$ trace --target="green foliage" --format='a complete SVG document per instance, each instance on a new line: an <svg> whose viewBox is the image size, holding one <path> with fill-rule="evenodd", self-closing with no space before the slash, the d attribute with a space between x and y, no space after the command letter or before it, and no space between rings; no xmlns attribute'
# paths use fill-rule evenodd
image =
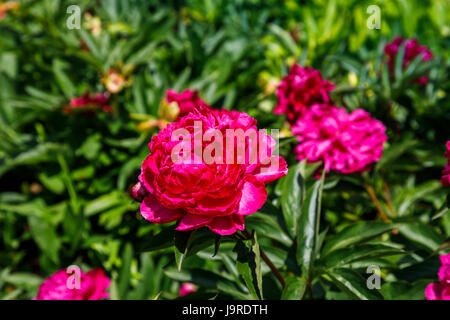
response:
<svg viewBox="0 0 450 320"><path fill-rule="evenodd" d="M438 255L448 252L450 233L449 202L439 180L444 163L444 145L450 139L449 66L449 1L392 1L320 0L304 2L288 0L217 1L154 1L134 0L70 1L82 8L81 29L67 29L67 4L63 1L22 0L19 9L8 11L0 22L0 299L30 299L36 296L39 284L54 272L76 263L85 270L101 266L111 278L111 299L177 299L181 282L192 282L200 288L189 299L207 299L423 299L426 284L437 280ZM349 110L363 108L386 125L388 138L381 160L365 174L340 175L331 173L316 180L320 164L297 163L293 151L297 141L291 137L280 139L280 154L288 161L289 175L268 185L268 202L256 213L245 217L246 231L221 238L205 227L192 232L174 232L175 225L150 224L139 215L139 205L129 195L156 129L142 130L136 125L158 116L159 105L167 89L198 89L203 100L216 107L244 111L258 120L258 128L284 128L285 117L272 114L277 98L269 81L283 77L293 62L321 70L323 77L338 85L332 94L335 103ZM90 115L66 114L61 110L74 97L106 90L102 80L111 68L127 75L127 84L117 93L112 93L109 102L115 112ZM418 57L403 69L404 46L394 64L394 79L390 76L382 48L397 35L416 38L432 50L435 58L424 63ZM366 28L367 8L374 3L381 8L381 30ZM381 290L369 290L366 284L368 267L374 265L381 267ZM89 26L89 15L101 19L101 32L97 35ZM410 80L424 75L430 79L424 87ZM366 190L371 187L380 205L375 204Z"/></svg>

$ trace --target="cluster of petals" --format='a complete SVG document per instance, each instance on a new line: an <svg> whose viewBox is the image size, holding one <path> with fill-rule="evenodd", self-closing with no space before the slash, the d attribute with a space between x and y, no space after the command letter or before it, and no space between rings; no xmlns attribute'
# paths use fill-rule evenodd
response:
<svg viewBox="0 0 450 320"><path fill-rule="evenodd" d="M294 64L290 69L288 76L283 77L277 89L278 102L274 112L276 114L286 114L288 120L290 124L295 124L296 120L308 110L311 105L316 104L327 104L332 102L331 98L329 94L335 87L334 84L322 78L320 71L314 69L310 67L301 68L298 64Z"/></svg>
<svg viewBox="0 0 450 320"><path fill-rule="evenodd" d="M85 273L80 270L80 274L71 274L64 270L60 270L49 277L40 285L38 293L34 300L97 300L109 298L109 293L106 291L110 284L110 279L107 277L102 269L98 268ZM74 277L80 277L77 279ZM79 287L77 284L78 280Z"/></svg>
<svg viewBox="0 0 450 320"><path fill-rule="evenodd" d="M438 275L440 282L436 283L431 283L426 287L425 291L425 295L427 300L450 300L450 253L440 256L441 266L439 270Z"/></svg>
<svg viewBox="0 0 450 320"><path fill-rule="evenodd" d="M442 171L441 184L446 187L450 187L450 141L447 141L447 142L446 146L447 150L444 155L447 159L447 163L444 167L444 170Z"/></svg>
<svg viewBox="0 0 450 320"><path fill-rule="evenodd" d="M245 159L241 161L221 161L207 162L202 158L192 163L173 161L173 149L184 145L186 139L175 141L171 138L175 131L181 129L187 130L189 136L194 140L200 129L195 126L201 123L200 133L204 135L208 132L221 132L221 137L213 136L210 143L202 138L200 148L203 153L215 139L222 139L222 145L226 146L227 129L246 131L250 129L257 131L256 120L242 112L225 110L214 110L207 108L199 108L183 117L179 117L153 137L149 145L150 153L143 162L139 182L132 190L137 200L142 200L140 210L143 217L152 223L166 223L178 221L177 230L186 231L206 226L215 233L222 235L232 234L238 230L244 230L244 216L255 213L265 203L267 196L265 184L286 175L287 165L283 158L272 154L276 143L271 136L264 133L258 133L258 148L265 144L267 154L259 155L257 161L249 161L249 148L246 148ZM223 160L233 153L234 158L239 154L237 145L233 143L230 151L226 148L221 156ZM196 154L194 143L188 142L187 148L191 149L194 158ZM247 147L250 143L248 136L245 141ZM266 161L269 159L276 159L276 161Z"/></svg>
<svg viewBox="0 0 450 320"><path fill-rule="evenodd" d="M385 126L379 121L373 118L365 111L361 109L357 109L350 113L343 108L321 104L315 104L300 118L292 128L293 135L296 135L299 143L294 150L299 161L306 159L308 163L323 162L324 170L327 172L331 170L346 174L358 172L363 172L371 168L372 163L377 161L381 158L383 150L383 145L387 138L385 134Z"/></svg>
<svg viewBox="0 0 450 320"><path fill-rule="evenodd" d="M63 107L63 111L68 114L78 113L87 114L91 114L95 113L99 109L103 111L108 113L112 112L112 107L108 105L109 97L109 93L98 93L91 95L88 90L80 97L75 97L70 100L70 104Z"/></svg>
<svg viewBox="0 0 450 320"><path fill-rule="evenodd" d="M392 77L393 77L394 73L394 69L395 63L396 58L401 45L404 44L405 48L402 66L403 69L407 67L410 63L414 59L421 54L423 54L421 61L427 61L432 59L433 55L431 51L425 46L421 46L416 39L405 39L399 36L391 42L387 44L384 49L385 54L388 56L388 67ZM426 84L428 80L427 77L423 76L416 80L422 84Z"/></svg>

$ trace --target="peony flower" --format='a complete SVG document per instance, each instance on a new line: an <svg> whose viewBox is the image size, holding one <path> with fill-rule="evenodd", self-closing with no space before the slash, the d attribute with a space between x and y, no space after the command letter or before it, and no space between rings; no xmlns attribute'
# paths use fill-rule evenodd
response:
<svg viewBox="0 0 450 320"><path fill-rule="evenodd" d="M59 270L44 281L39 288L38 295L32 300L98 300L110 297L106 290L110 284L110 279L107 277L102 269L97 268L85 273L81 272L79 275L79 288L77 288L77 281L75 273L71 274L66 272L66 270Z"/></svg>
<svg viewBox="0 0 450 320"><path fill-rule="evenodd" d="M78 113L89 114L95 113L96 109L100 109L105 112L112 112L112 107L107 105L109 98L109 93L97 93L91 96L88 90L80 97L75 97L71 99L69 105L63 107L63 111L68 114L72 114L76 112Z"/></svg>
<svg viewBox="0 0 450 320"><path fill-rule="evenodd" d="M290 124L295 124L296 120L313 104L327 104L332 102L328 92L333 90L335 85L323 79L319 71L309 67L303 68L296 64L294 64L290 69L289 74L283 78L277 90L278 102L274 112L276 114L286 114Z"/></svg>
<svg viewBox="0 0 450 320"><path fill-rule="evenodd" d="M447 150L444 155L447 159L447 165L444 166L444 170L442 171L441 184L446 187L450 187L450 141L447 141L447 145L446 143Z"/></svg>
<svg viewBox="0 0 450 320"><path fill-rule="evenodd" d="M178 116L183 116L188 114L188 113L193 111L195 107L205 107L210 108L210 106L199 97L197 90L193 90L187 89L180 93L178 93L174 90L170 89L166 91L166 96L164 102L170 105L174 103L178 108L178 112L176 116L172 117L172 121Z"/></svg>
<svg viewBox="0 0 450 320"><path fill-rule="evenodd" d="M153 137L149 145L150 153L143 162L139 179L140 183L135 189L135 195L146 195L140 206L141 215L147 220L154 223L167 223L179 220L176 230L191 230L206 226L214 232L225 236L244 229L244 216L255 213L266 202L267 194L264 184L279 178L287 174L287 165L282 157L273 155L275 141L268 135L257 131L256 120L244 113L225 110L214 110L201 107L183 117L179 117ZM252 140L249 136L243 139L243 144L232 134L254 132L257 137ZM260 154L256 158L252 158L257 148Z"/></svg>
<svg viewBox="0 0 450 320"><path fill-rule="evenodd" d="M377 161L381 158L383 149L383 144L387 139L385 132L385 126L379 121L370 117L368 113L361 109L358 109L349 114L344 108L338 108L334 106L316 104L311 107L309 111L302 116L292 128L293 134L298 136L299 145L297 145L295 150L298 160L307 159L308 163L318 162L323 161L324 168L326 172L332 170L344 173L362 172L370 169L372 163Z"/></svg>
<svg viewBox="0 0 450 320"><path fill-rule="evenodd" d="M97 37L101 34L102 30L102 23L100 17L96 16L92 16L92 14L88 12L87 11L84 15L85 21L83 25L85 29L90 30L92 35Z"/></svg>
<svg viewBox="0 0 450 320"><path fill-rule="evenodd" d="M197 287L192 283L188 282L186 282L182 284L179 291L179 296L182 297L193 293L197 291Z"/></svg>
<svg viewBox="0 0 450 320"><path fill-rule="evenodd" d="M425 46L420 46L416 39L410 39L406 40L401 37L396 37L393 41L387 44L384 49L385 54L388 56L388 67L392 78L394 78L394 72L395 60L400 47L404 42L405 46L404 56L403 60L402 67L404 70L414 58L421 54L424 54L421 61L427 61L432 59L433 55L431 51ZM428 80L427 77L421 77L416 81L422 84L426 84Z"/></svg>
<svg viewBox="0 0 450 320"><path fill-rule="evenodd" d="M427 300L450 300L450 253L440 256L440 260L442 265L439 270L438 274L440 281L439 283L431 283L426 287L425 291L425 295Z"/></svg>
<svg viewBox="0 0 450 320"><path fill-rule="evenodd" d="M179 94L174 90L171 89L166 91L166 97L161 102L158 113L158 118L151 116L146 120L137 125L138 130L150 130L154 128L164 129L167 125L175 120L179 116L183 116L193 111L195 107L201 107L210 108L198 95L198 91L188 89Z"/></svg>

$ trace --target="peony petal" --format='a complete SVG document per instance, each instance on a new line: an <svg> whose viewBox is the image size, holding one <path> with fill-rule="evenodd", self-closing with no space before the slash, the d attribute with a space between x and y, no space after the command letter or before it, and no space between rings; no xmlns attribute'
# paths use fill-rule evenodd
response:
<svg viewBox="0 0 450 320"><path fill-rule="evenodd" d="M232 216L224 216L222 217L218 217L213 219L212 222L207 225L210 230L220 235L229 235L235 233L237 229L235 223L231 217Z"/></svg>
<svg viewBox="0 0 450 320"><path fill-rule="evenodd" d="M286 175L288 170L287 165L282 156L277 156L278 161L272 161L266 165L262 165L256 168L256 170L252 173L259 182L263 183L267 183L275 180Z"/></svg>
<svg viewBox="0 0 450 320"><path fill-rule="evenodd" d="M441 295L444 288L444 284L443 286L441 283L431 283L426 287L425 291L425 295L427 300L441 300Z"/></svg>
<svg viewBox="0 0 450 320"><path fill-rule="evenodd" d="M176 230L183 231L191 230L199 228L204 226L209 223L213 220L213 217L202 215L200 215L190 214L189 213L184 215L181 219L179 224Z"/></svg>
<svg viewBox="0 0 450 320"><path fill-rule="evenodd" d="M243 186L241 199L239 204L239 208L237 214L242 215L247 215L251 214L255 212L262 207L265 202L267 198L267 192L265 188L264 184L258 181L254 177L250 176L249 180L245 182Z"/></svg>
<svg viewBox="0 0 450 320"><path fill-rule="evenodd" d="M243 231L245 229L244 216L243 216L236 214L232 214L231 217L237 230Z"/></svg>
<svg viewBox="0 0 450 320"><path fill-rule="evenodd" d="M143 202L142 202L140 207L141 215L147 220L154 223L166 223L171 222L177 220L183 216L184 211L178 209L174 210L172 209L168 209L161 205L153 195L150 194L146 197L145 197Z"/></svg>

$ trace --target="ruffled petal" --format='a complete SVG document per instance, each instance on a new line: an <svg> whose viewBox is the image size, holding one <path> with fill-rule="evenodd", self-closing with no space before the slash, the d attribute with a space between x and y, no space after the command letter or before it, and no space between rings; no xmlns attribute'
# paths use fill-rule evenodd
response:
<svg viewBox="0 0 450 320"><path fill-rule="evenodd" d="M229 235L235 233L237 229L235 223L231 217L232 216L224 216L222 217L218 217L213 219L212 222L207 225L210 230L220 235Z"/></svg>
<svg viewBox="0 0 450 320"><path fill-rule="evenodd" d="M172 209L168 209L161 205L153 195L150 194L146 197L145 197L143 202L142 202L140 207L141 215L147 220L154 223L166 223L171 222L177 220L183 216L184 211L178 209L174 210Z"/></svg>
<svg viewBox="0 0 450 320"><path fill-rule="evenodd" d="M183 231L191 230L199 228L209 223L213 220L213 217L202 215L189 214L185 214L181 219L179 224L176 230Z"/></svg>
<svg viewBox="0 0 450 320"><path fill-rule="evenodd" d="M247 215L251 214L255 212L262 207L265 202L267 198L267 192L264 184L256 180L257 179L253 177L246 181L243 186L241 199L239 204L239 208L237 214L242 215Z"/></svg>

